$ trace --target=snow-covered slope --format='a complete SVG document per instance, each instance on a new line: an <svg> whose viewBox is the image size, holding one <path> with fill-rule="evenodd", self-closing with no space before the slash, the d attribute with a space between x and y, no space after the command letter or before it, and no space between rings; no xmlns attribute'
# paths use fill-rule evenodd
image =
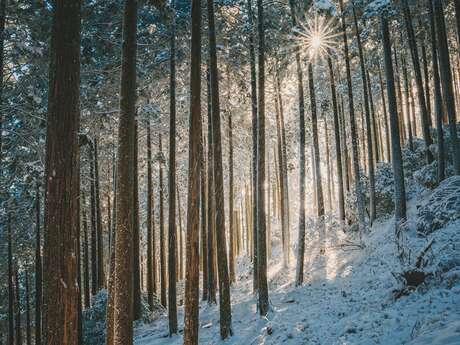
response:
<svg viewBox="0 0 460 345"><path fill-rule="evenodd" d="M424 237L417 236L416 229L417 205L421 200L412 199L408 206L408 220L400 237L398 250L392 218L378 222L363 238L366 246L363 250L354 245L354 238L335 228L328 228L324 237L319 231L313 230L307 233L305 284L296 288L293 283L295 267L282 268L280 248L275 237L272 258L269 268L271 311L266 319L261 319L256 310L256 298L252 295L251 266L246 257L238 258L239 280L232 288L233 337L225 341L219 340L219 327L218 306L210 306L203 302L200 309L200 344L323 344L327 345L338 344L386 344L390 345L405 344L417 345L440 344L460 344L460 219ZM426 266L424 270L432 273L425 283L407 294L395 299L395 291L402 289L402 284L395 279L396 274L414 266L418 255L431 241L435 240L425 256ZM135 345L166 344L182 344L182 335L168 337L167 316L136 329ZM180 328L183 327L183 309L179 309ZM428 198L430 192L426 192L420 199Z"/></svg>

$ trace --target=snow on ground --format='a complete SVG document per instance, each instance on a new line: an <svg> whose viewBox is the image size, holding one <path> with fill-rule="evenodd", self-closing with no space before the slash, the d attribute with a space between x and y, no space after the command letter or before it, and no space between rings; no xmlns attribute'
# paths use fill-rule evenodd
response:
<svg viewBox="0 0 460 345"><path fill-rule="evenodd" d="M291 256L291 267L283 268L279 240L274 236L272 259L269 263L269 280L271 311L266 319L261 319L256 310L256 299L252 293L251 265L246 257L238 258L239 279L231 290L233 328L234 336L222 342L219 337L219 319L218 306L200 303L200 344L229 344L233 345L270 344L304 344L347 345L356 344L367 345L376 344L445 345L460 344L460 220L424 238L416 235L415 224L417 199L409 203L407 226L401 240L411 263L405 263L408 267L431 239L435 239L433 246L426 256L430 260L425 270L435 273L428 281L410 294L395 300L393 292L401 287L391 273L401 272L403 268L398 258L392 220L380 221L364 236L365 250L354 246L355 239L336 229L329 228L324 237L317 231L307 232L305 279L304 286L294 287L295 258ZM135 345L151 345L182 344L182 334L169 338L167 318L165 315L151 324L139 326L136 330ZM182 306L179 310L179 321L181 332L183 325L183 311Z"/></svg>

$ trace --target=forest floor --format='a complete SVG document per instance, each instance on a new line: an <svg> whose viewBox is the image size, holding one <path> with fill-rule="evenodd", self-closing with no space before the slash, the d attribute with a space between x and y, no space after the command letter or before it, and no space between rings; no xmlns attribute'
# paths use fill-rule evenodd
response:
<svg viewBox="0 0 460 345"><path fill-rule="evenodd" d="M307 232L305 283L300 287L294 287L295 261L293 254L290 268L283 268L279 240L274 237L272 257L269 263L269 286L271 310L266 319L261 319L256 310L256 298L252 292L252 276L251 265L246 256L238 259L238 280L232 287L232 322L234 335L225 341L219 339L219 317L218 306L200 302L200 344L236 344L241 345L264 344L363 344L383 344L438 345L460 344L460 219L426 237L419 237L414 229L417 215L416 203L427 195L419 195L408 202L408 223L400 242L406 255L406 264L399 261L392 218L377 222L363 238L365 249L353 245L356 241L353 235L346 234L341 230L329 229L323 237L318 231ZM427 265L424 270L433 274L425 283L406 295L396 298L394 293L403 287L394 276L412 266L418 254L433 239L433 244L426 255ZM151 345L182 344L182 334L168 338L168 327L167 316L163 315L151 323L136 328L135 345ZM179 307L179 327L182 333L183 321L183 308Z"/></svg>

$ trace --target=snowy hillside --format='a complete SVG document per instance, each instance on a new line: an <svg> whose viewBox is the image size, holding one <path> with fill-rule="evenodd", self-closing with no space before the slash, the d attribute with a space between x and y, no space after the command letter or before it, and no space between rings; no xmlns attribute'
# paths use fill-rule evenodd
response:
<svg viewBox="0 0 460 345"><path fill-rule="evenodd" d="M232 289L233 337L223 342L219 339L218 306L209 306L203 301L200 310L200 344L367 344L388 344L435 345L460 344L460 220L455 221L425 237L416 234L417 206L429 199L433 192L425 192L409 201L408 220L400 237L400 251L395 241L393 218L378 222L364 238L365 248L361 249L353 245L355 239L334 228L328 228L323 245L319 243L321 239L317 232L307 234L305 284L297 289L293 284L295 267L283 268L281 262L282 254L279 247L274 247L269 274L271 310L266 320L261 320L256 310L256 300L252 293L252 281L247 258L240 259L238 266L240 279ZM182 336L168 337L167 317L166 316L150 324L141 326L136 330L135 345L163 344L182 344ZM420 287L399 293L403 285L394 277L413 266L419 254L429 246L422 260L426 266L423 271L432 273ZM179 322L184 322L181 308ZM403 255L403 263L397 258Z"/></svg>

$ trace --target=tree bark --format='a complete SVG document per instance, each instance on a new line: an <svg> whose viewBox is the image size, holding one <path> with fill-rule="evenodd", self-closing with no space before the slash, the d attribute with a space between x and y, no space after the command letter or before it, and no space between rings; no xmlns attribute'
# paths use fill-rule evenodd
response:
<svg viewBox="0 0 460 345"><path fill-rule="evenodd" d="M159 168L159 208L160 243L160 297L161 303L166 309L167 305L167 296L166 292L167 288L167 278L166 255L166 243L164 224L164 208L163 175L163 166L162 137L160 133L159 138L159 162L158 160Z"/></svg>
<svg viewBox="0 0 460 345"><path fill-rule="evenodd" d="M199 163L201 159L199 147L200 143L201 121L201 104L200 100L201 92L201 0L192 0L191 18L192 22L191 51L190 98L189 139L189 158L188 181L187 216L186 265L185 296L184 319L184 345L198 345L199 315L199 186L200 180Z"/></svg>
<svg viewBox="0 0 460 345"><path fill-rule="evenodd" d="M89 263L89 259L88 226L86 210L87 205L85 195L82 194L82 212L83 234L83 276L84 286L83 284L84 305L85 309L90 307L90 286Z"/></svg>
<svg viewBox="0 0 460 345"><path fill-rule="evenodd" d="M429 148L432 143L430 132L428 116L422 78L416 40L412 24L412 18L407 0L403 0L402 5L405 23L411 55L415 76L420 112L421 116L422 132L425 143L426 157L428 163L432 163L433 157Z"/></svg>
<svg viewBox="0 0 460 345"><path fill-rule="evenodd" d="M230 335L232 335L231 318L231 308L229 282L227 259L227 250L225 234L224 192L223 178L222 157L221 132L219 94L218 74L216 44L214 5L213 0L207 0L210 68L212 116L212 143L214 163L214 188L216 211L216 233L217 255L219 293L220 327L220 334L222 339L226 339Z"/></svg>
<svg viewBox="0 0 460 345"><path fill-rule="evenodd" d="M12 215L8 214L7 226L8 236L8 345L14 345L14 297L13 274L12 242L11 223L11 216Z"/></svg>
<svg viewBox="0 0 460 345"><path fill-rule="evenodd" d="M442 2L441 0L433 0L433 5L436 29L437 37L437 46L439 62L439 66L442 88L444 102L449 121L450 138L455 174L460 176L460 146L457 131L455 101L453 90L452 78L448 46L446 30L443 11Z"/></svg>
<svg viewBox="0 0 460 345"><path fill-rule="evenodd" d="M100 193L99 167L98 169L98 145L97 138L95 138L94 143L94 164L95 176L94 174L95 182L94 180L95 186L96 217L97 231L97 276L98 290L105 288L104 265L104 247L103 242L102 219Z"/></svg>
<svg viewBox="0 0 460 345"><path fill-rule="evenodd" d="M175 43L175 1L172 1L172 16L170 26L170 120L169 143L169 159L168 182L169 211L168 220L168 309L169 331L170 336L177 333L176 277L176 253L177 249L176 228L176 137L176 65L175 56L176 52Z"/></svg>
<svg viewBox="0 0 460 345"><path fill-rule="evenodd" d="M387 161L390 162L391 160L391 154L390 133L387 110L386 103L384 88L383 80L380 65L378 65L379 78L382 102L383 112L383 117L385 129L385 137Z"/></svg>
<svg viewBox="0 0 460 345"><path fill-rule="evenodd" d="M42 341L42 274L42 261L41 246L40 223L40 194L39 185L37 182L36 191L35 203L36 223L36 236L35 259L35 325L35 345L41 345Z"/></svg>
<svg viewBox="0 0 460 345"><path fill-rule="evenodd" d="M134 320L139 320L141 317L141 275L140 240L139 207L139 199L138 154L138 122L135 118L134 133L134 145L133 166L134 170L133 177L133 228L133 301L133 316Z"/></svg>
<svg viewBox="0 0 460 345"><path fill-rule="evenodd" d="M209 285L208 268L208 243L207 228L208 230L207 214L208 200L209 196L206 192L206 185L207 177L205 163L205 158L204 154L205 150L204 145L204 141L203 124L200 130L200 158L201 156L200 165L200 205L201 229L202 257L203 273L202 296L203 301L208 301L208 289ZM181 266L182 264L182 257L181 259ZM181 208L179 205L179 211Z"/></svg>
<svg viewBox="0 0 460 345"><path fill-rule="evenodd" d="M390 121L392 141L392 162L395 188L394 189L395 213L396 223L406 218L406 203L405 196L404 173L402 165L402 158L399 137L399 124L397 114L396 94L395 91L393 66L391 56L391 49L390 38L388 28L388 22L386 18L382 16L381 19L381 28L383 40L384 59L385 65L385 71L387 82L387 88L388 102L390 117Z"/></svg>
<svg viewBox="0 0 460 345"><path fill-rule="evenodd" d="M230 112L228 115L228 127L229 149L229 188L229 269L230 281L231 283L236 281L235 266L235 240L234 235L235 231L234 214L234 184L233 161L233 136L232 119L232 115Z"/></svg>
<svg viewBox="0 0 460 345"><path fill-rule="evenodd" d="M44 224L47 231L44 247L44 318L43 330L47 345L77 345L79 316L78 310L79 288L77 281L77 239L79 235L79 193L80 187L79 146L78 133L80 125L79 95L80 77L80 1L55 0L51 40L51 48L48 107L45 176L46 183Z"/></svg>
<svg viewBox="0 0 460 345"><path fill-rule="evenodd" d="M120 101L120 114L118 134L117 188L116 193L117 198L116 207L115 269L114 286L114 345L129 345L133 343L133 274L132 270L133 256L133 212L134 198L132 185L134 181L134 157L136 102L136 51L137 0L125 0L124 4L123 25L122 60Z"/></svg>

